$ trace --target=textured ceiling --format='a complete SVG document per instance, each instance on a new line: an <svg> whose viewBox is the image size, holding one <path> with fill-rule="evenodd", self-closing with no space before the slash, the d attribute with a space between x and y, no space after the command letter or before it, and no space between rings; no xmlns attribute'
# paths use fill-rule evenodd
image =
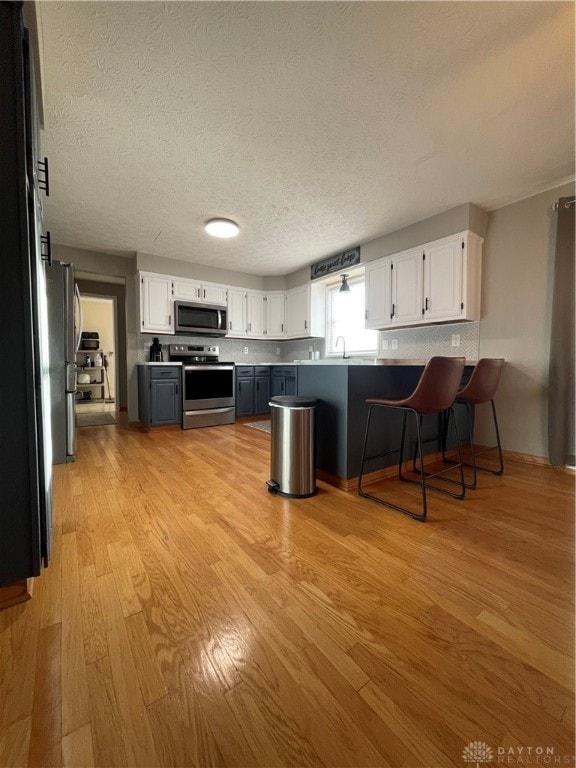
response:
<svg viewBox="0 0 576 768"><path fill-rule="evenodd" d="M574 174L574 3L548 2L41 2L46 110L42 146L51 166L51 194L46 206L46 221L56 243L109 252L138 251L262 275L285 274L327 256L468 201L490 209L553 186ZM241 225L241 236L231 241L212 240L203 230L204 220L216 216L231 217Z"/></svg>

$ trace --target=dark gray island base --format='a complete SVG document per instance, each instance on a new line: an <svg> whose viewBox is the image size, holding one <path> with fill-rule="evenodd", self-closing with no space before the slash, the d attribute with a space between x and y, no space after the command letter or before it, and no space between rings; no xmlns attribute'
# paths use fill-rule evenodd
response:
<svg viewBox="0 0 576 768"><path fill-rule="evenodd" d="M410 394L420 378L424 365L337 365L300 365L298 371L298 394L318 398L316 427L317 471L320 479L343 488L353 488L358 477L368 409L365 400L371 397L402 397ZM403 415L390 409L376 409L373 417L374 425L371 431L375 438L368 449L371 454L399 448ZM424 418L424 435L426 440L424 453L438 452L439 419L435 414ZM367 469L369 474L397 464L398 454L393 454L372 462ZM412 457L414 432L413 419L409 417L407 434L409 438L407 456ZM465 436L464 409L456 408L461 441ZM464 381L468 378L473 369L472 365L465 368ZM455 446L452 429L447 447Z"/></svg>

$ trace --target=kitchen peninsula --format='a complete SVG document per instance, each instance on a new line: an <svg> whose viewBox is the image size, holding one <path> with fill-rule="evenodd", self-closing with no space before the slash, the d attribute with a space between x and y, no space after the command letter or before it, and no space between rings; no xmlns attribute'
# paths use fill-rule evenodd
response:
<svg viewBox="0 0 576 768"><path fill-rule="evenodd" d="M344 364L340 361L300 364L298 370L298 394L318 398L317 417L317 467L320 479L343 488L353 488L358 476L368 408L365 402L367 398L376 396L396 398L406 396L414 390L427 360L382 360L373 365ZM402 421L402 413L378 409L373 418L382 428L371 431L378 441L370 452L379 452L399 447ZM424 453L430 453L439 449L435 438L438 434L438 416L424 417L424 440L431 440L424 445ZM382 458L380 464L375 463L371 471L395 465L397 454ZM473 364L468 364L465 369L464 379L468 378L473 369ZM463 413L457 413L459 429L463 427Z"/></svg>

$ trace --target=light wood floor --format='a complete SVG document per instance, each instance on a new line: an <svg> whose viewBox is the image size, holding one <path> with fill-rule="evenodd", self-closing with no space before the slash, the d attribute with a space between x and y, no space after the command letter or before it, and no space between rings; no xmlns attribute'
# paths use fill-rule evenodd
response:
<svg viewBox="0 0 576 768"><path fill-rule="evenodd" d="M240 766L441 768L466 765L461 754L469 742L485 741L497 756L497 747L552 747L555 756L574 754L573 581L574 504L572 474L509 461L504 478L482 475L479 489L462 502L432 496L427 524L420 524L368 501L324 485L313 499L289 500L267 494L269 436L240 424L201 430L161 430L150 434L118 426L80 429L77 463L55 467L55 528L53 560L28 603L0 612L0 766L99 766Z"/></svg>

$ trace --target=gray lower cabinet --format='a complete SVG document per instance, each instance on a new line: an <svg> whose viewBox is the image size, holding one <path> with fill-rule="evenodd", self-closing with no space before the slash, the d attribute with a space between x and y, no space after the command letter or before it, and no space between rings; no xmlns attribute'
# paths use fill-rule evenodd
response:
<svg viewBox="0 0 576 768"><path fill-rule="evenodd" d="M271 394L270 375L270 368L261 366L255 368L255 376L254 415L262 415L270 413L270 408L269 403Z"/></svg>
<svg viewBox="0 0 576 768"><path fill-rule="evenodd" d="M268 366L236 366L236 417L244 416L261 415L269 413L270 387L270 370Z"/></svg>
<svg viewBox="0 0 576 768"><path fill-rule="evenodd" d="M181 366L158 366L138 365L138 386L139 420L148 426L153 426L182 423L181 377Z"/></svg>
<svg viewBox="0 0 576 768"><path fill-rule="evenodd" d="M297 366L273 366L271 377L271 396L284 395L297 395Z"/></svg>
<svg viewBox="0 0 576 768"><path fill-rule="evenodd" d="M249 416L253 415L254 391L254 366L236 366L236 416Z"/></svg>

